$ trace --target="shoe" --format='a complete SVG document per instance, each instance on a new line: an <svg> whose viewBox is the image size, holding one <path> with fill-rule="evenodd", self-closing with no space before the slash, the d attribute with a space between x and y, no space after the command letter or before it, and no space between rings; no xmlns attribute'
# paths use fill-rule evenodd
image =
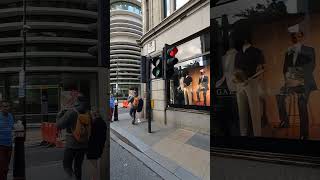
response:
<svg viewBox="0 0 320 180"><path fill-rule="evenodd" d="M135 125L135 123L136 122L132 121L132 125Z"/></svg>

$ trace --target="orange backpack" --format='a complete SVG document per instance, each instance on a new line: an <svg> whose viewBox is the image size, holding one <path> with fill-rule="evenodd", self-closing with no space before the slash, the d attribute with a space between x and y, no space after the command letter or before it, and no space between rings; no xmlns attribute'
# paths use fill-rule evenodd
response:
<svg viewBox="0 0 320 180"><path fill-rule="evenodd" d="M79 142L87 142L89 139L91 131L91 118L89 114L90 113L86 113L82 114L75 110L76 111L78 115L76 125L72 133L75 139Z"/></svg>
<svg viewBox="0 0 320 180"><path fill-rule="evenodd" d="M139 98L137 97L135 97L132 104L134 108L137 108L139 104Z"/></svg>

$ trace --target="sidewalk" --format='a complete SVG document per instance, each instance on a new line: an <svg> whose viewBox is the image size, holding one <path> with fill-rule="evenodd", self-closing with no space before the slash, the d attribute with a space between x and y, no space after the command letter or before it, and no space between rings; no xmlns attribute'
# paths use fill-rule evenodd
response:
<svg viewBox="0 0 320 180"><path fill-rule="evenodd" d="M209 152L210 148L210 138L209 136L182 129L168 128L160 128L155 125L155 123L152 123L152 134L148 133L148 123L144 121L136 125L131 125L131 118L128 113L123 114L119 114L119 121L111 123L111 129L119 138L146 155L172 173L179 179L210 179L210 156Z"/></svg>

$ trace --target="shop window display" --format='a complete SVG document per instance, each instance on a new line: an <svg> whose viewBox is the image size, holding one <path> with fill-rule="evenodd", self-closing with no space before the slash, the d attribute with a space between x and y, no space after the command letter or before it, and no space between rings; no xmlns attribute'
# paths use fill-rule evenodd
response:
<svg viewBox="0 0 320 180"><path fill-rule="evenodd" d="M222 116L217 118L220 126L220 135L230 135L264 137L311 140L320 140L320 128L319 113L318 109L320 96L318 89L320 81L319 76L319 33L319 2L311 0L301 1L288 1L280 0L270 1L259 0L246 3L239 1L223 4L214 8L213 29L215 36L215 58L219 65L216 84L217 105L224 105L219 111ZM236 113L229 115L231 110Z"/></svg>
<svg viewBox="0 0 320 180"><path fill-rule="evenodd" d="M175 65L176 71L175 75L170 81L170 103L172 106L183 107L210 106L210 61L207 56L200 57L182 62Z"/></svg>

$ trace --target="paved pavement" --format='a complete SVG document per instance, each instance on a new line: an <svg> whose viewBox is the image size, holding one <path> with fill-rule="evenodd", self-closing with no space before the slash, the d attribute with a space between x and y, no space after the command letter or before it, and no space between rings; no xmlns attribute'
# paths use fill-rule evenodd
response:
<svg viewBox="0 0 320 180"><path fill-rule="evenodd" d="M136 125L132 125L130 116L127 114L119 114L119 121L111 123L111 129L117 136L139 150L166 169L179 179L210 179L210 157L209 153L210 145L210 137L202 134L182 129L170 128L160 128L154 123L152 123L152 134L148 133L147 122L143 121Z"/></svg>
<svg viewBox="0 0 320 180"><path fill-rule="evenodd" d="M63 149L53 148L49 148L38 146L30 146L26 148L26 172L27 180L68 180L68 177L65 177L62 166L63 153ZM113 140L111 140L111 150L110 148L111 158L110 168L111 176L110 180L141 180L139 179L161 180L162 178L154 172L137 158L128 151ZM83 174L84 180L89 180L88 165L88 161L85 161L83 167ZM12 163L9 174L9 179L12 179Z"/></svg>

